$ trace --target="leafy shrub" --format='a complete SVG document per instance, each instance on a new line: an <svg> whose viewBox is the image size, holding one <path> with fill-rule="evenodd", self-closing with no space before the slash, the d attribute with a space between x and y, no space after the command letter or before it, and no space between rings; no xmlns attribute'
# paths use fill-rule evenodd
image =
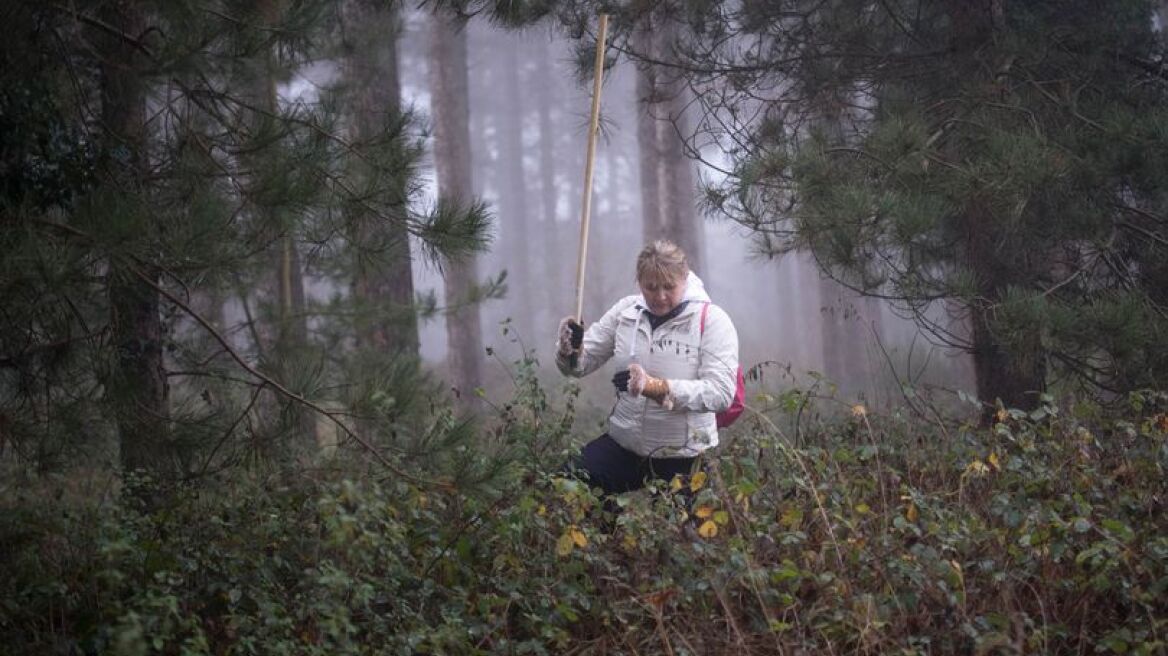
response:
<svg viewBox="0 0 1168 656"><path fill-rule="evenodd" d="M515 653L870 653L1163 652L1168 631L1168 482L1168 394L1135 395L1118 418L1087 405L1062 408L1049 403L1032 413L1002 410L989 428L870 414L861 408L849 418L804 427L804 447L794 449L777 420L757 413L734 432L708 473L617 498L614 514L579 482L554 475L572 417L550 405L534 380L527 380L490 435L514 456L493 494L336 471L281 484L240 475L191 491L151 515L120 506L84 507L72 502L10 499L0 517L0 644L13 653L230 654Z"/></svg>

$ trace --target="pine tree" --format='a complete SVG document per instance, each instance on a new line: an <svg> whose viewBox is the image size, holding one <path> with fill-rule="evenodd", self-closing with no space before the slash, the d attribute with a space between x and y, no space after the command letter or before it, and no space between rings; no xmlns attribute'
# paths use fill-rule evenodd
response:
<svg viewBox="0 0 1168 656"><path fill-rule="evenodd" d="M659 5L638 18L632 41L634 56L645 60L638 65L636 90L638 146L640 150L640 167L644 242L665 238L678 243L686 252L692 268L700 273L704 256L703 228L696 209L696 181L693 174L694 162L685 152L684 140L691 132L686 109L689 103L689 90L684 77L675 67L674 51L678 29L677 22L669 17L672 9L669 5Z"/></svg>
<svg viewBox="0 0 1168 656"><path fill-rule="evenodd" d="M129 0L115 3L75 2L66 7L23 1L5 9L14 37L0 44L1 208L0 253L0 406L7 438L26 459L48 467L83 452L93 462L117 448L125 474L137 470L163 485L258 459L277 458L295 443L311 443L303 417L343 402L353 411L393 408L369 414L371 438L360 441L378 463L393 464L377 450L396 431L416 428L398 421L429 391L419 380L415 354L362 369L347 357L358 340L356 318L369 310L366 301L339 292L328 302L295 299L300 267L341 290L353 279L352 207L390 235L413 234L427 258L456 257L483 248L486 221L482 212L418 212L419 135L410 136L399 117L375 123L355 136L341 128L354 113L330 90L307 100L282 96L295 71L331 51L338 24L333 2L188 4ZM386 279L402 259L391 254L371 276ZM211 303L215 319L203 317L198 307L233 296L226 306ZM376 179L352 161L375 161Z"/></svg>
<svg viewBox="0 0 1168 656"><path fill-rule="evenodd" d="M854 288L895 301L938 340L973 353L981 399L1029 408L1057 380L1113 392L1164 384L1166 320L1161 263L1165 261L1166 85L1148 3L918 1L909 2L748 3L733 11L692 16L687 65L696 84L716 89L705 96L707 111L719 118L717 135L737 165L726 187L711 191L710 202L755 231L762 250L774 253L809 247L832 276ZM838 137L809 129L828 112L844 116L856 136ZM958 323L937 321L937 306L957 312Z"/></svg>

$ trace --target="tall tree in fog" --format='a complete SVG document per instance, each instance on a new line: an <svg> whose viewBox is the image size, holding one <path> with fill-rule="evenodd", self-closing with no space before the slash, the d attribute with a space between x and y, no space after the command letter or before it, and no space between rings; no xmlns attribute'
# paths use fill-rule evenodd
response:
<svg viewBox="0 0 1168 656"><path fill-rule="evenodd" d="M356 327L359 345L369 350L416 358L419 346L417 322L413 309L414 293L407 218L409 194L408 178L392 168L403 161L400 151L401 134L407 125L401 106L397 45L401 26L396 4L372 0L346 0L342 9L342 44L344 59L344 84L351 117L353 141L364 149L349 159L353 182L370 194L383 196L388 218L359 202L347 205L354 263L351 292L362 307Z"/></svg>
<svg viewBox="0 0 1168 656"><path fill-rule="evenodd" d="M10 213L0 239L4 310L0 315L0 401L5 443L43 469L72 458L100 459L109 447L118 447L124 472L144 471L160 483L192 479L233 465L279 458L291 441L309 437L300 410L361 392L377 439L408 438L413 429L402 413L432 411L433 397L413 375L406 386L380 368L363 371L346 358L356 337L351 318L360 313L349 294L303 304L294 297L299 268L284 243L312 244L304 263L334 285L351 280L349 209L358 205L376 208L377 224L408 230L427 258L455 257L484 248L489 221L480 206L469 212L402 213L400 188L417 190L420 148L368 148L340 128L350 118L329 91L276 103L275 94L301 65L324 57L336 31L332 0L238 4L214 13L188 3L121 1L61 9L29 0L5 5L12 38L0 41L0 204ZM358 154L377 161L398 186L373 184L346 165ZM198 298L223 298L228 289L242 290L240 304L213 318L200 315ZM281 328L280 314L293 322L299 337Z"/></svg>
<svg viewBox="0 0 1168 656"><path fill-rule="evenodd" d="M704 255L704 231L696 209L694 162L686 153L684 140L690 133L686 110L690 96L685 80L671 64L677 25L664 9L660 7L638 18L632 37L632 46L638 57L636 88L637 138L639 148L643 226L643 235L646 242L661 238L672 239L686 251L692 268L700 272Z"/></svg>
<svg viewBox="0 0 1168 656"><path fill-rule="evenodd" d="M473 189L470 144L466 22L443 10L436 10L431 17L429 73L433 127L433 148L440 204L456 208L467 208L472 204ZM474 389L481 383L482 340L479 309L473 298L476 278L476 261L473 255L467 254L462 257L444 262L444 284L446 303L450 308L446 320L450 382L466 405L470 405Z"/></svg>
<svg viewBox="0 0 1168 656"><path fill-rule="evenodd" d="M273 329L270 344L256 344L260 352L270 348L261 363L261 368L282 380L291 380L308 343L305 288L295 213L273 189L266 167L266 152L261 146L245 150L243 158L252 181L248 196L253 221L270 235L271 242L266 254L271 257L274 295L272 306ZM243 60L250 89L248 100L257 110L251 114L251 135L257 144L269 139L278 139L280 134L278 84L285 75L276 42L258 46L252 57ZM274 440L266 446L275 447L269 453L286 462L314 448L313 431L314 421L304 408L280 408L277 400L270 415L274 429L283 439ZM284 3L279 0L260 0L254 5L255 17L265 29L277 29L283 20Z"/></svg>
<svg viewBox="0 0 1168 656"><path fill-rule="evenodd" d="M271 201L276 200L263 187L265 183L261 181L252 195L251 203L258 223L274 231L273 250L276 319L274 345L277 354L286 354L303 347L307 338L303 274L300 254L291 222L282 214L286 209ZM273 128L279 112L277 89L281 71L275 44L271 44L256 53L252 61L246 64L252 76L252 101L258 109L253 115L253 133L265 139ZM282 22L283 3L278 0L259 0L255 5L256 17L270 30ZM264 165L262 158L250 160L249 167L257 179L264 177L259 172ZM268 361L272 365L277 365L280 357Z"/></svg>
<svg viewBox="0 0 1168 656"><path fill-rule="evenodd" d="M717 122L707 122L708 135L722 143L733 168L725 187L710 194L711 203L753 230L764 253L811 248L826 271L853 288L893 300L936 339L972 354L980 398L1023 407L1037 404L1053 372L1088 388L1116 391L1163 384L1168 352L1160 336L1168 328L1166 202L1168 84L1158 63L1166 54L1151 32L1150 4L1140 1L1097 4L1049 0L972 3L950 0L874 4L851 0L805 7L795 2L708 5L690 36L685 67ZM853 116L857 137L802 139L826 92L871 110ZM963 311L968 331L937 320L939 308Z"/></svg>
<svg viewBox="0 0 1168 656"><path fill-rule="evenodd" d="M524 119L529 102L522 89L521 74L526 64L519 56L518 35L507 33L494 33L492 40L496 47L491 48L502 76L500 90L502 94L494 106L498 112L497 122L500 160L497 170L500 182L499 197L499 227L503 236L500 245L510 274L509 301L519 334L525 340L532 340L534 306L532 296L535 285L532 241L535 237L529 212L527 175L525 167L524 131L528 124Z"/></svg>
<svg viewBox="0 0 1168 656"><path fill-rule="evenodd" d="M550 323L555 319L555 304L561 301L560 292L564 287L563 256L559 254L558 233L562 226L558 221L557 152L557 139L559 132L555 124L554 111L555 102L563 100L556 92L560 77L555 62L550 56L547 35L536 39L534 53L535 69L533 73L534 98L537 105L538 121L538 148L540 204L540 235L539 246L543 252L540 284L535 287L541 292L538 305L545 309L544 315L537 314L536 319Z"/></svg>

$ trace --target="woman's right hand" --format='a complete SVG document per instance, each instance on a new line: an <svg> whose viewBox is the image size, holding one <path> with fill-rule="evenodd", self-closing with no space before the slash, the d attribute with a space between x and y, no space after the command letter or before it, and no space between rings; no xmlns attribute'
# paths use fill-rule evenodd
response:
<svg viewBox="0 0 1168 656"><path fill-rule="evenodd" d="M576 321L574 317L569 316L562 319L559 325L558 336L558 347L557 354L561 357L566 358L578 352L582 344L584 330L582 325Z"/></svg>

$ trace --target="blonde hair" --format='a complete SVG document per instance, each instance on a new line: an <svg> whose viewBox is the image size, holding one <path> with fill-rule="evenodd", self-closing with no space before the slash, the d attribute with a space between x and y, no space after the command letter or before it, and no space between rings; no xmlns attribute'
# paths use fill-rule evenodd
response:
<svg viewBox="0 0 1168 656"><path fill-rule="evenodd" d="M639 283L649 283L680 282L684 281L689 271L688 263L685 253L679 246L668 240L656 240L642 249L637 258L636 271L636 278Z"/></svg>

